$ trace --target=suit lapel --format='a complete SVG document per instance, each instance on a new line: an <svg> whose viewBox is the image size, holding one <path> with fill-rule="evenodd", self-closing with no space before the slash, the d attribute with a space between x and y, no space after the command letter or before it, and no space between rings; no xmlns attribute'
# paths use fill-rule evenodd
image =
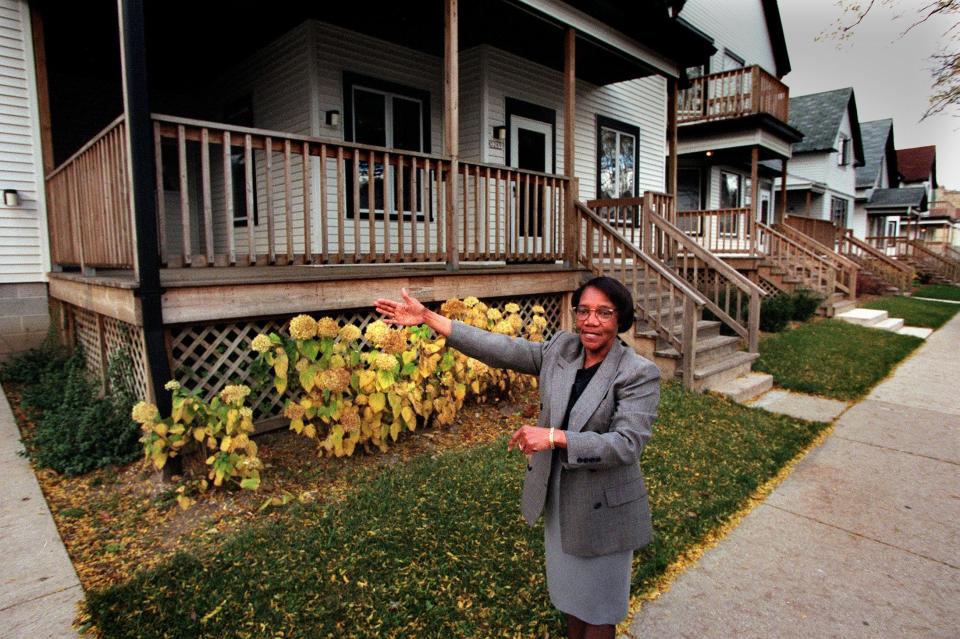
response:
<svg viewBox="0 0 960 639"><path fill-rule="evenodd" d="M584 360L584 354L581 348L578 354L574 355L570 359L566 359L562 356L557 358L556 370L551 387L550 413L551 425L558 427L561 426L560 421L564 416L577 371L581 368Z"/></svg>
<svg viewBox="0 0 960 639"><path fill-rule="evenodd" d="M596 409L616 376L620 361L624 352L624 347L617 338L592 379L572 409L567 429L573 432L579 432ZM571 387L576 371L570 379Z"/></svg>

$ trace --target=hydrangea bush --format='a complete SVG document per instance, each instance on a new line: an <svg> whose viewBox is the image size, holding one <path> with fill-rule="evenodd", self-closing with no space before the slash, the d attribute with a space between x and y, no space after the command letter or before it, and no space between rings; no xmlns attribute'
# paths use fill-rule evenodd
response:
<svg viewBox="0 0 960 639"><path fill-rule="evenodd" d="M433 334L427 326L394 329L379 319L369 324L363 332L354 325L341 326L329 316L317 320L305 314L290 319L286 333L257 334L250 346L258 355L250 374L253 379L271 378L274 391L285 398L283 413L293 431L316 442L320 454L339 457L352 455L357 449L387 451L391 441L396 441L401 433L427 425L449 426L468 396L482 402L490 396L508 397L522 389L536 384L535 378L510 371L494 369L445 345L445 338ZM168 385L174 396L172 415L161 419L155 406L141 402L134 407L133 418L142 425L145 457L161 469L169 458L196 448L208 451L209 477L217 487L229 478L244 488L258 488L261 468L255 444L248 436L253 432L252 410L245 404L251 390L245 386L228 386L209 402L204 402L196 392L188 393L175 381ZM490 307L474 297L447 300L439 309L443 315L486 330L541 342L547 323L542 306L534 306L529 321L524 322L517 304L509 303L500 308Z"/></svg>

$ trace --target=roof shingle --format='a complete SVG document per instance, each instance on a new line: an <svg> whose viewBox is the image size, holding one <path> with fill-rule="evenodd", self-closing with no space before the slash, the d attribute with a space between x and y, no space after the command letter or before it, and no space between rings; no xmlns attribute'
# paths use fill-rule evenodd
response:
<svg viewBox="0 0 960 639"><path fill-rule="evenodd" d="M856 168L856 188L868 188L877 184L878 175L883 165L882 160L890 138L893 134L893 119L885 119L861 123L860 128L864 151L864 165ZM888 157L887 162L896 162L896 157ZM889 186L896 186L892 182ZM892 149L892 140L889 141Z"/></svg>
<svg viewBox="0 0 960 639"><path fill-rule="evenodd" d="M936 157L936 145L931 145L897 150L898 167L904 181L911 182L921 182L929 179L934 170L934 165Z"/></svg>

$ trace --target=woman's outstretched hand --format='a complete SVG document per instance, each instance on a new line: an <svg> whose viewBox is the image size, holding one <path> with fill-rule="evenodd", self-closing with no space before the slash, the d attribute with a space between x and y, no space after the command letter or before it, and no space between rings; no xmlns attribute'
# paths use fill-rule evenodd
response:
<svg viewBox="0 0 960 639"><path fill-rule="evenodd" d="M406 288L401 289L402 302L385 299L376 299L375 304L376 310L384 316L386 323L394 325L415 326L427 322L428 310L416 299L409 295Z"/></svg>

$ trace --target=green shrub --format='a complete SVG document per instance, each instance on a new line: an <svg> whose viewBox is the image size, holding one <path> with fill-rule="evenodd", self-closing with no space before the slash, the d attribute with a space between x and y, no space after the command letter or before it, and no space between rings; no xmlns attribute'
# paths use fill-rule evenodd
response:
<svg viewBox="0 0 960 639"><path fill-rule="evenodd" d="M112 355L109 366L109 378L112 392L103 398L98 397L99 385L86 373L82 351L79 347L68 357L54 351L51 358L58 365L36 366L39 374L35 381L26 383L23 389L23 404L35 426L25 439L26 454L35 464L69 475L79 475L107 465L131 461L138 456L139 427L129 418L133 397L130 387L130 360L124 353ZM32 354L29 361L42 362L40 355Z"/></svg>
<svg viewBox="0 0 960 639"><path fill-rule="evenodd" d="M794 306L792 296L780 293L775 295L765 297L761 302L760 329L766 332L779 332L785 329L794 314Z"/></svg>
<svg viewBox="0 0 960 639"><path fill-rule="evenodd" d="M792 320L804 322L810 319L816 312L824 298L808 290L800 288L794 291L791 297L793 308Z"/></svg>
<svg viewBox="0 0 960 639"><path fill-rule="evenodd" d="M0 382L7 384L17 384L22 385L37 384L43 375L49 371L63 368L68 356L66 350L59 346L52 331L40 346L15 356L0 365Z"/></svg>

